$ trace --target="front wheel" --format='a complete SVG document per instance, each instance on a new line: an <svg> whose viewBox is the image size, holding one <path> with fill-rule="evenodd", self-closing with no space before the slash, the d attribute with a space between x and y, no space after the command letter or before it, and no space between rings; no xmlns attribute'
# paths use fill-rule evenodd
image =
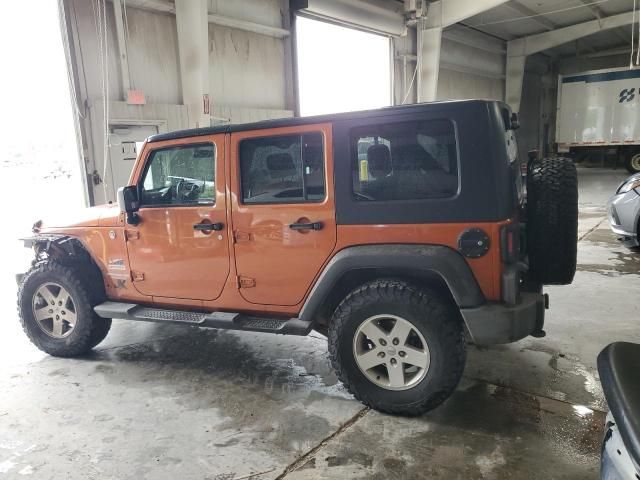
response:
<svg viewBox="0 0 640 480"><path fill-rule="evenodd" d="M332 364L343 384L355 397L367 405L382 412L409 415L417 415L435 408L450 396L462 376L466 357L465 341L460 316L455 307L432 291L397 280L377 280L363 285L349 294L336 309L329 327L329 351Z"/></svg>
<svg viewBox="0 0 640 480"><path fill-rule="evenodd" d="M18 311L21 324L26 334L33 344L41 350L53 356L70 357L80 355L87 352L105 338L112 322L98 317L93 310L96 296L87 289L89 285L84 279L82 272L77 269L51 261L47 261L37 265L24 276L18 294Z"/></svg>

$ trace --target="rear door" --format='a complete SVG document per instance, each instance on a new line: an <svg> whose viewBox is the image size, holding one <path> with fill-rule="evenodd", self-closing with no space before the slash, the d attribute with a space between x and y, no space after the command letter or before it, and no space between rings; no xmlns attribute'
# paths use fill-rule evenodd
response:
<svg viewBox="0 0 640 480"><path fill-rule="evenodd" d="M317 274L335 247L336 231L331 154L332 148L332 132L330 123L244 132L231 133L230 140L232 217L236 267L242 297L250 303L290 306L301 302Z"/></svg>
<svg viewBox="0 0 640 480"><path fill-rule="evenodd" d="M127 225L127 245L134 286L141 294L175 299L214 300L220 295L228 275L230 267L227 226L225 176L224 135L214 136L169 143L148 144L144 166L137 180L140 202L140 222L138 226Z"/></svg>

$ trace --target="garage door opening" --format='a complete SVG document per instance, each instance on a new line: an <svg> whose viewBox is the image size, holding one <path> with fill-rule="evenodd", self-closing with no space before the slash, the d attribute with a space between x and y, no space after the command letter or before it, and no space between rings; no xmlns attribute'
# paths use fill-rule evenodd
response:
<svg viewBox="0 0 640 480"><path fill-rule="evenodd" d="M26 341L14 316L15 309L8 300L16 290L15 274L25 272L33 259L33 251L24 247L17 239L30 236L33 223L41 219L51 225L55 220L77 208L83 207L83 192L74 125L73 113L58 12L58 2L38 2L36 6L30 2L11 2L4 5L5 9L0 19L0 42L3 46L3 61L6 67L0 80L0 86L4 92L0 127L2 141L0 145L0 175L2 179L3 207L3 234L0 240L0 261L3 267L0 273L0 289L5 295L0 311L3 317L10 318L0 340L0 351L7 354L4 359L16 359L23 355L30 355L31 349L24 349Z"/></svg>
<svg viewBox="0 0 640 480"><path fill-rule="evenodd" d="M391 105L391 87L390 38L303 17L298 17L296 25L297 56L300 111L302 116L377 108Z"/></svg>

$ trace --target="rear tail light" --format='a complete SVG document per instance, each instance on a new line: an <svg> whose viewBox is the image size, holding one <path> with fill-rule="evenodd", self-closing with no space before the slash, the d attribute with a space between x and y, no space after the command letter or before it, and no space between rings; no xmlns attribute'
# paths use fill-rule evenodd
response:
<svg viewBox="0 0 640 480"><path fill-rule="evenodd" d="M519 224L509 224L502 227L501 234L501 256L503 263L510 264L515 263L519 260L520 252L520 231Z"/></svg>

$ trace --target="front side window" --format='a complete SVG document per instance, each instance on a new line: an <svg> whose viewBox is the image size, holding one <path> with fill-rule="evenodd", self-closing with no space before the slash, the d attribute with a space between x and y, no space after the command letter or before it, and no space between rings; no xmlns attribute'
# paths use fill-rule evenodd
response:
<svg viewBox="0 0 640 480"><path fill-rule="evenodd" d="M243 140L239 145L242 195L243 204L295 203L320 202L325 198L325 179L323 137L321 133L304 133L306 134L275 136Z"/></svg>
<svg viewBox="0 0 640 480"><path fill-rule="evenodd" d="M455 130L452 122L444 119L418 122L407 122L364 126L351 130L352 173L354 198L359 201L380 201L413 200L450 197L457 194L459 181L457 148Z"/></svg>
<svg viewBox="0 0 640 480"><path fill-rule="evenodd" d="M215 168L215 146L211 144L200 144L174 147L152 151L143 178L140 193L141 206L172 205L213 205L215 201L215 186L214 182Z"/></svg>

